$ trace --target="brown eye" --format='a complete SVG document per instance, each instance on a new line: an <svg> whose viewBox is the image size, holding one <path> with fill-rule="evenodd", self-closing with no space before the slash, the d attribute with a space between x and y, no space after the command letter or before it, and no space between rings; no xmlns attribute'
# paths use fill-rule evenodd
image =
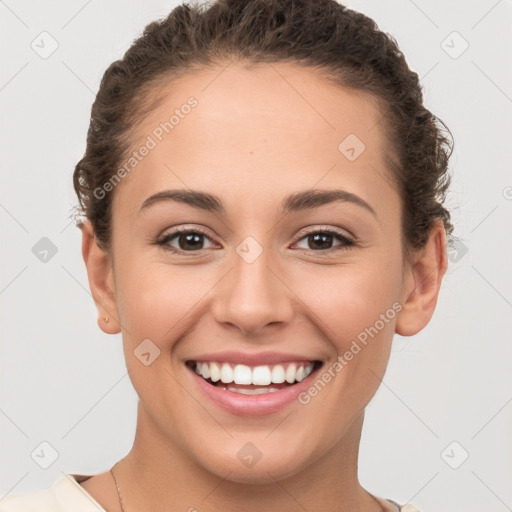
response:
<svg viewBox="0 0 512 512"><path fill-rule="evenodd" d="M336 231L330 230L323 230L319 231L311 232L299 240L306 240L307 247L301 247L301 249L310 250L314 252L329 251L346 248L354 245L354 242L344 235ZM337 239L340 243L333 247L333 242Z"/></svg>
<svg viewBox="0 0 512 512"><path fill-rule="evenodd" d="M156 242L159 245L164 246L165 249L177 252L197 252L206 249L203 246L204 242L203 238L210 239L206 234L198 230L177 230L166 235ZM176 240L177 246L170 243L170 242Z"/></svg>

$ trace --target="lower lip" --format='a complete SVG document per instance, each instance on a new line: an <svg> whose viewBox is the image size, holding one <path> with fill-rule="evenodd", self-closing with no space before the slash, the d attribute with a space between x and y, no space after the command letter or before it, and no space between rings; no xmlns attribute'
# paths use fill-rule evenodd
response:
<svg viewBox="0 0 512 512"><path fill-rule="evenodd" d="M193 379L204 394L219 407L232 414L243 416L253 416L270 414L278 412L295 401L300 393L304 392L311 386L312 377L317 375L317 369L301 382L295 384L277 391L254 395L247 395L222 389L212 385L195 373L192 368L187 367L191 374Z"/></svg>

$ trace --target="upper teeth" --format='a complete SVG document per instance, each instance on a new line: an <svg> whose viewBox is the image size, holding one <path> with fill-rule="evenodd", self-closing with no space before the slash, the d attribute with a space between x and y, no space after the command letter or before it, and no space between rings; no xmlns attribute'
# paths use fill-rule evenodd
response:
<svg viewBox="0 0 512 512"><path fill-rule="evenodd" d="M277 384L287 382L292 384L296 381L299 382L306 378L312 371L314 363L291 363L287 364L286 369L282 364L267 366L269 365L251 367L241 364L233 366L228 363L208 362L195 362L195 372L206 379L209 378L214 382L220 381L224 383L232 383L244 385L268 385L272 383Z"/></svg>

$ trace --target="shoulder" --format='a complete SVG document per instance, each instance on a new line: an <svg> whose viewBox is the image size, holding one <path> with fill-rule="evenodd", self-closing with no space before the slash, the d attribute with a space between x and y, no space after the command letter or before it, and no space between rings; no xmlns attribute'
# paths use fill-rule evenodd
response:
<svg viewBox="0 0 512 512"><path fill-rule="evenodd" d="M18 493L4 496L0 498L0 512L27 512L31 510L35 512L41 512L60 511L59 504L55 496L52 488L23 493Z"/></svg>
<svg viewBox="0 0 512 512"><path fill-rule="evenodd" d="M87 477L84 475L67 474L58 478L52 486L45 489L22 493L11 494L0 497L0 512L106 512L79 484L77 480L78 479Z"/></svg>

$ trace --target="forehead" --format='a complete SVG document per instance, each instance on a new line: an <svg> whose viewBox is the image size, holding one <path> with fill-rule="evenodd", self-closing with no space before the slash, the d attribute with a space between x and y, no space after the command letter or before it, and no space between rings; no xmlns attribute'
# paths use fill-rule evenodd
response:
<svg viewBox="0 0 512 512"><path fill-rule="evenodd" d="M235 184L239 200L259 197L280 199L284 190L288 193L306 188L343 186L371 200L379 201L382 187L389 186L384 157L387 143L382 133L381 113L374 97L369 94L339 86L317 71L288 63L262 63L247 65L235 62L220 67L199 69L163 84L154 93L162 97L156 108L132 129L132 151L144 146L151 147L126 176L115 194L115 201L121 207L123 202L135 212L147 196L164 189L180 187L214 191L219 195L231 196Z"/></svg>

